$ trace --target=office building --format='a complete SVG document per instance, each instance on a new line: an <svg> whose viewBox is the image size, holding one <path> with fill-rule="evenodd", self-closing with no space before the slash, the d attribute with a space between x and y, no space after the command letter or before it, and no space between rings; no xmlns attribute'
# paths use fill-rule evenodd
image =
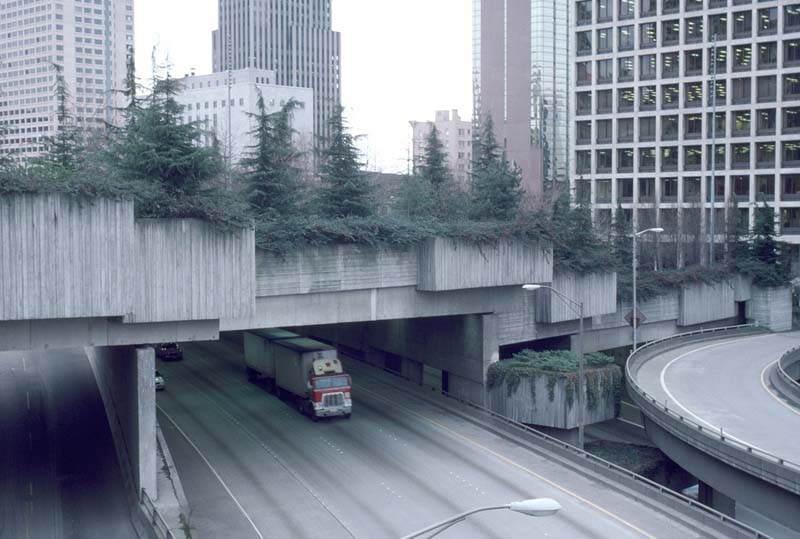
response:
<svg viewBox="0 0 800 539"><path fill-rule="evenodd" d="M425 160L427 140L434 126L447 154L449 166L454 180L465 187L468 183L471 170L472 152L472 123L461 120L457 110L450 111L436 111L435 116L435 121L411 121L412 136L413 165L415 170Z"/></svg>
<svg viewBox="0 0 800 539"><path fill-rule="evenodd" d="M578 195L591 200L597 222L609 223L618 215L639 227L660 226L672 237L707 235L711 227L712 154L715 158L713 187L715 232L719 241L730 223L742 222L753 226L756 204L767 203L773 207L786 241L800 243L800 1L710 0L578 0L571 5L575 15L574 44L575 68L573 141L575 158L572 179ZM705 246L698 252L677 252L677 264L696 262L708 255ZM716 87L711 83L716 70Z"/></svg>
<svg viewBox="0 0 800 539"><path fill-rule="evenodd" d="M125 105L124 86L127 59L132 50L134 30L134 0L107 0L101 3L90 0L18 0L0 2L0 128L4 129L0 143L0 151L22 161L39 155L44 151L45 138L56 134L60 124L57 112L56 85L58 70L62 72L69 93L68 108L75 126L88 129L100 129L116 120L116 111Z"/></svg>
<svg viewBox="0 0 800 539"><path fill-rule="evenodd" d="M275 71L277 85L312 88L314 92L314 132L324 140L329 136L327 125L329 117L341 103L340 76L340 34L332 30L331 0L253 0L246 2L219 0L219 28L213 34L213 72L251 68Z"/></svg>
<svg viewBox="0 0 800 539"><path fill-rule="evenodd" d="M292 127L295 132L295 147L310 154L313 147L314 94L313 89L275 85L276 76L274 71L251 69L245 69L207 75L190 75L182 78L183 89L176 99L184 108L183 113L185 122L199 122L205 132L203 143L207 145L218 143L235 166L255 142L252 132L255 127L255 120L252 115L258 113L257 103L259 95L263 96L265 106L268 113L278 112L292 98L298 103L292 114Z"/></svg>
<svg viewBox="0 0 800 539"><path fill-rule="evenodd" d="M544 185L568 181L569 135L570 40L569 3L556 0L473 0L473 93L476 120L481 121L488 115L492 116L498 140L505 148L510 159L522 169L524 186L529 193L541 194Z"/></svg>

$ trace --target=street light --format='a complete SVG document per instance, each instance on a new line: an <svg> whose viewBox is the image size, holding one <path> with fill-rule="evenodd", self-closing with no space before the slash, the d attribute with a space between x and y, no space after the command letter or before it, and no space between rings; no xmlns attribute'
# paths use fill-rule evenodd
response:
<svg viewBox="0 0 800 539"><path fill-rule="evenodd" d="M578 345L579 367L578 377L579 381L578 396L579 414L578 437L578 445L580 449L584 448L585 405L585 359L583 353L584 313L584 303L573 300L552 287L547 285L535 284L525 284L522 288L528 291L535 291L541 289L548 289L562 299L570 308L574 312L579 316L579 334Z"/></svg>
<svg viewBox="0 0 800 539"><path fill-rule="evenodd" d="M412 539L421 536L438 529L439 530L429 536L429 539L439 534L454 525L465 520L469 516L481 512L506 509L533 517L544 517L551 516L557 513L562 507L557 501L545 498L539 498L515 502L503 505L482 507L456 515L445 520L422 529L405 536L401 539Z"/></svg>
<svg viewBox="0 0 800 539"><path fill-rule="evenodd" d="M664 229L659 227L646 229L632 235L633 246L632 261L633 283L633 307L632 314L633 336L633 352L637 350L638 323L637 308L637 289L636 285L637 273L637 244L636 239L644 234L649 233L659 234L664 232Z"/></svg>

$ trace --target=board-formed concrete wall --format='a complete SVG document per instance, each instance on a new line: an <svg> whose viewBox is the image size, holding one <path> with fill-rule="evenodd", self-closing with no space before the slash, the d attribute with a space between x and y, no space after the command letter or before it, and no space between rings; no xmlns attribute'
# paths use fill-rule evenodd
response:
<svg viewBox="0 0 800 539"><path fill-rule="evenodd" d="M523 423L563 429L572 429L578 427L580 420L580 408L578 404L577 375L573 374L571 379L560 373L537 373L532 376L522 378L509 394L508 380L487 390L487 402L490 409L504 416ZM596 384L590 391L598 397L593 406L588 406L588 395L585 415L586 425L613 419L615 415L614 377L621 377L619 366L611 366L600 369L591 369L596 375L587 377L587 394L589 390L589 384ZM550 396L550 387L552 387L552 400ZM568 399L568 393L572 395L572 400ZM552 377L554 384L548 380Z"/></svg>
<svg viewBox="0 0 800 539"><path fill-rule="evenodd" d="M617 274L613 272L603 273L595 273L580 275L573 272L561 271L553 275L552 287L560 293L573 300L584 304L584 318L616 313L617 301ZM556 323L571 320L577 320L579 317L576 311L577 307L567 302L548 289L542 289L535 292L536 302L536 321L543 323Z"/></svg>
<svg viewBox="0 0 800 539"><path fill-rule="evenodd" d="M738 314L735 302L736 292L736 282L726 280L714 283L693 283L682 288L680 292L680 308L678 322L678 326L689 326L734 317Z"/></svg>
<svg viewBox="0 0 800 539"><path fill-rule="evenodd" d="M433 238L423 242L419 248L419 276L417 286L421 291L441 291L474 288L520 285L528 283L538 283L551 282L553 277L552 248L546 241L501 240L490 244L479 244L466 241L446 238Z"/></svg>
<svg viewBox="0 0 800 539"><path fill-rule="evenodd" d="M80 202L63 195L13 195L0 197L0 321L13 321L119 317L129 322L197 321L251 316L255 310L255 248L254 231L244 229L223 233L196 219L134 220L133 203L102 199Z"/></svg>
<svg viewBox="0 0 800 539"><path fill-rule="evenodd" d="M311 246L288 253L283 256L260 250L256 252L257 297L263 297L396 287L417 285L417 248L391 249L351 245Z"/></svg>
<svg viewBox="0 0 800 539"><path fill-rule="evenodd" d="M752 299L747 303L746 314L748 319L754 320L761 326L776 332L792 330L792 300L791 289L787 287L761 288L754 285L752 289Z"/></svg>

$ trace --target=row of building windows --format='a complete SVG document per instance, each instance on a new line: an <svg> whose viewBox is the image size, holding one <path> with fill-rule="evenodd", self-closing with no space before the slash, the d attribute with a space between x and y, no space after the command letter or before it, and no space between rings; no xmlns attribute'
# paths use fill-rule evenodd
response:
<svg viewBox="0 0 800 539"><path fill-rule="evenodd" d="M708 58L706 73L711 74L716 66L716 73L721 76L728 72L730 56L730 70L735 73L751 71L754 65L760 70L769 70L778 68L778 42L764 42L766 43L735 45L729 51L727 47L717 47L715 63L712 58L714 49L697 49L660 53L660 63L656 54L617 57L576 63L576 85L581 86L596 84L601 85L615 82L643 81L703 75L704 55ZM783 68L800 66L800 39L783 40L781 45L783 50L782 63ZM635 69L634 61L638 57L638 70ZM683 62L683 70L681 71L681 58ZM616 78L613 74L616 66Z"/></svg>
<svg viewBox="0 0 800 539"><path fill-rule="evenodd" d="M593 91L576 92L576 113L577 117L594 114L606 114L615 112L633 112L638 99L638 111L679 109L681 105L681 89L683 98L682 107L687 108L703 107L704 81L693 82L618 88L612 89L594 90L594 107L593 106ZM754 94L756 103L772 103L778 99L777 76L762 76L754 80L748 77L726 80L718 80L716 86L716 104L720 106L727 105L730 100L730 105L741 105L752 104ZM800 99L800 73L784 74L781 79L781 94L784 101ZM712 81L705 82L707 93L706 104L711 105L713 101Z"/></svg>
<svg viewBox="0 0 800 539"><path fill-rule="evenodd" d="M577 26L589 25L595 23L609 22L615 20L614 8L616 3L616 20L625 20L632 19L638 16L647 17L680 13L682 8L687 13L704 10L704 0L655 0L640 0L638 15L636 9L636 0L581 0L576 3L575 20ZM758 21L759 27L765 27L765 31L777 31L778 7L767 7L758 9ZM800 3L783 7L785 25L790 28L800 27ZM708 0L708 9L716 9L728 7L731 3L727 0ZM753 0L733 0L732 5L750 5Z"/></svg>
<svg viewBox="0 0 800 539"><path fill-rule="evenodd" d="M604 174L633 172L635 167L639 173L655 172L657 168L662 172L687 171L695 171L710 168L711 145L695 145L675 146L605 149L594 150L594 168L592 168L592 150L579 150L575 152L577 174ZM776 169L776 157L781 157L778 166L782 168L800 167L800 141L785 141L780 143L780 154L776 154L777 142L771 142L717 144L716 149L716 168L722 170L729 169Z"/></svg>

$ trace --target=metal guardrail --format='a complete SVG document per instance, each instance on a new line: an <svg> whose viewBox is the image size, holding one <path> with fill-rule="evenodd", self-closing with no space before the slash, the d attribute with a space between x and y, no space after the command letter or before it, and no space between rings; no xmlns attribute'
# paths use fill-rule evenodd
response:
<svg viewBox="0 0 800 539"><path fill-rule="evenodd" d="M479 411L495 419L512 426L556 446L572 455L580 458L603 469L611 470L637 483L654 489L688 508L693 508L701 511L711 518L734 527L746 537L752 537L758 539L769 539L771 537L747 525L680 493L672 490L651 480L572 445L489 409L458 397L442 392L444 396L461 404Z"/></svg>
<svg viewBox="0 0 800 539"><path fill-rule="evenodd" d="M140 498L142 506L144 509L149 521L157 535L159 539L177 539L170 529L168 525L144 489L141 489L140 494Z"/></svg>
<svg viewBox="0 0 800 539"><path fill-rule="evenodd" d="M643 352L650 352L665 344L671 344L675 341L691 342L693 337L707 337L715 334L730 333L736 331L758 329L756 325L749 324L701 330L676 335L647 343L630 354L626 363L626 377L629 388L639 397L637 402L643 410L648 407L653 411L679 424L687 427L693 434L713 441L742 454L738 461L740 469L754 473L755 470L764 472L758 464L752 462L754 458L761 463L776 466L800 478L800 463L795 463L725 435L724 431L709 428L669 408L667 403L663 403L649 394L638 384L632 371L633 367L639 368L649 357L641 360L641 364L635 364L643 356ZM798 479L791 480L783 479L776 473L771 481L794 492L800 488ZM676 434L675 430L664 424L660 425L668 429L672 434ZM697 446L692 440L684 439L688 443ZM658 417L652 417L653 420L660 423Z"/></svg>
<svg viewBox="0 0 800 539"><path fill-rule="evenodd" d="M786 383L791 387L800 395L800 382L786 372L787 364L789 359L795 359L796 361L800 361L799 359L795 357L800 351L800 347L797 347L785 353L780 359L777 364L777 368L778 374L782 379Z"/></svg>

